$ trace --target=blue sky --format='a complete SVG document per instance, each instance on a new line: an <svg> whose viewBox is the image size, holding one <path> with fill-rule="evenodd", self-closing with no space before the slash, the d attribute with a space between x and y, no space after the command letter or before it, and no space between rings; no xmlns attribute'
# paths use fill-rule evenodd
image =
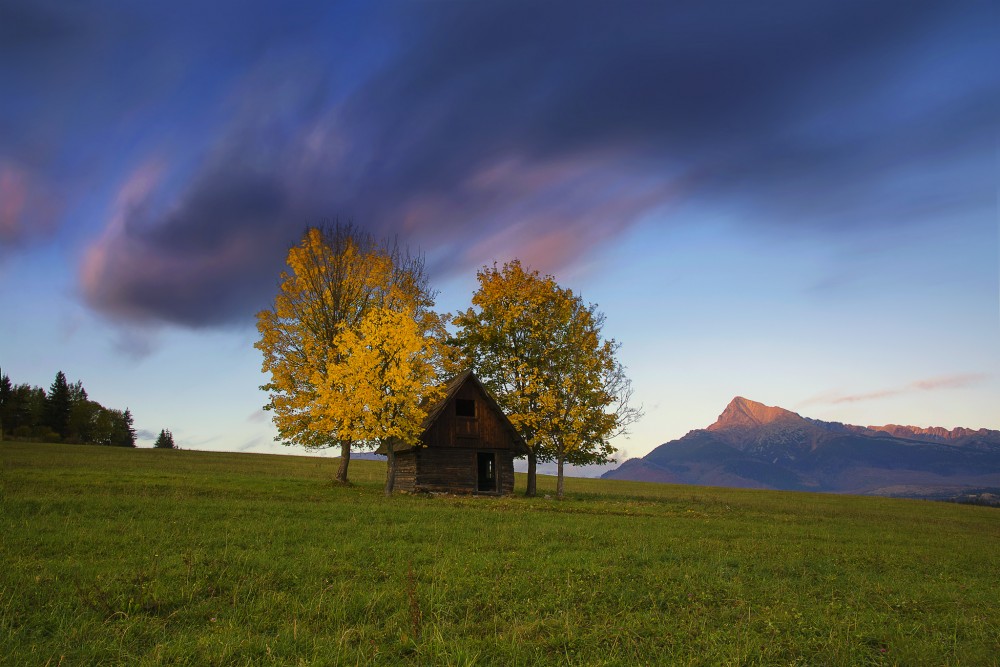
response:
<svg viewBox="0 0 1000 667"><path fill-rule="evenodd" d="M308 224L348 218L378 234L394 234L426 254L443 311L467 308L477 267L517 257L601 305L647 416L620 445L632 456L712 422L735 394L835 421L1000 428L1000 225L998 221L997 10L991 2L504 2L210 3L7 2L0 10L0 366L15 381L48 386L58 369L83 382L94 400L131 409L141 430L172 429L181 447L283 452L259 407L264 404L252 316L270 302L287 248Z"/></svg>

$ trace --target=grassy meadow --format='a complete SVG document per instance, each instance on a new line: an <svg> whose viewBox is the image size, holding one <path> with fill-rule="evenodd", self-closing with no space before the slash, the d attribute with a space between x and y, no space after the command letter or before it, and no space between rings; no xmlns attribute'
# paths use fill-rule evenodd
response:
<svg viewBox="0 0 1000 667"><path fill-rule="evenodd" d="M4 665L543 665L996 665L1000 652L1000 510L922 501L567 479L567 499L381 496L384 463L352 461L350 488L332 485L336 459L2 442L0 448L0 662ZM554 478L539 477L541 494L554 490Z"/></svg>

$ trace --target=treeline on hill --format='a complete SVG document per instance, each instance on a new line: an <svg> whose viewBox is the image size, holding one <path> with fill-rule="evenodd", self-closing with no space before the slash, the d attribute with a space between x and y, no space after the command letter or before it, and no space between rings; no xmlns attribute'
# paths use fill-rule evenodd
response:
<svg viewBox="0 0 1000 667"><path fill-rule="evenodd" d="M90 399L81 382L68 383L64 373L60 370L48 390L26 384L13 385L9 376L0 372L0 440L7 439L44 442L58 442L128 447L135 447L136 435L130 411L107 408Z"/></svg>

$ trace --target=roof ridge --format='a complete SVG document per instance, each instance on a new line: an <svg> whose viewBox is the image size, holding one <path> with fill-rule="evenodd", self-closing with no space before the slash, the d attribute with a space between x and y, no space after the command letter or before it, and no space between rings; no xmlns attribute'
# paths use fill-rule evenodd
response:
<svg viewBox="0 0 1000 667"><path fill-rule="evenodd" d="M479 379L475 374L474 370L470 367L454 376L445 383L445 393L435 404L430 407L421 423L421 437L433 425L450 401L465 382L471 378L479 388L487 399L506 422L514 436L516 441L520 442L522 447L527 448L526 444L503 409L489 390ZM383 450L381 445L377 451Z"/></svg>

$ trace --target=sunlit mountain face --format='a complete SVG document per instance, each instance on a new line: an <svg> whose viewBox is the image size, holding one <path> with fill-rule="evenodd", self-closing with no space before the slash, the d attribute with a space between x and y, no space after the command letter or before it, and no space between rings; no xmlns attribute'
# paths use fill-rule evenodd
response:
<svg viewBox="0 0 1000 667"><path fill-rule="evenodd" d="M629 460L615 470L603 474L604 478L755 488L923 496L966 489L1000 487L1000 430L924 428L901 426L864 427L809 419L790 411L737 397L728 405L715 423L658 447L644 457Z"/></svg>

